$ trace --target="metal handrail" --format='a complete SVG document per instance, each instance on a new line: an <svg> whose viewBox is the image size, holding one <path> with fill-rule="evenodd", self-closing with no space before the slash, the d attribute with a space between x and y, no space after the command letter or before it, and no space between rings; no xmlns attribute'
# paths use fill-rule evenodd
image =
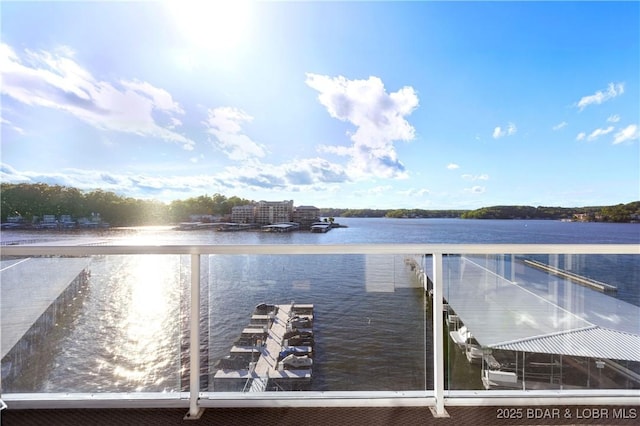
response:
<svg viewBox="0 0 640 426"><path fill-rule="evenodd" d="M12 245L2 246L0 254L10 256L44 256L48 255L61 256L154 254L166 254L185 255L189 254L234 255L280 254L284 255L351 254L432 254L436 253L449 254L630 254L635 255L640 254L640 245L636 244L313 244L265 244L253 245L217 244L215 245Z"/></svg>

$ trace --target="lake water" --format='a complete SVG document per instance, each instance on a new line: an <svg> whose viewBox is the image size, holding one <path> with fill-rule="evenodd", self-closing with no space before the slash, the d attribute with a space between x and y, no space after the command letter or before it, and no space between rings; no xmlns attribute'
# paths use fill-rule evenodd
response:
<svg viewBox="0 0 640 426"><path fill-rule="evenodd" d="M327 255L319 256L203 256L202 265L203 284L202 331L206 344L202 351L209 366L225 355L248 322L254 306L260 303L314 303L315 309L314 332L316 336L312 389L325 391L358 390L417 390L431 387L430 358L430 315L426 298L415 277L405 263L407 252L392 256ZM20 377L3 380L3 392L177 392L184 386L184 352L189 274L189 256L142 256L97 256L92 259L90 283L70 309L61 319ZM640 224L574 223L553 221L425 219L339 218L337 222L349 226L321 234L305 232L279 233L248 232L178 231L165 227L122 228L96 232L48 232L2 231L2 242L76 240L90 243L98 240L108 244L268 244L493 243L626 243L640 244ZM590 256L587 261L573 262L581 268L578 272L618 287L617 297L640 307L640 264L638 256ZM213 380L204 380L209 390L213 390Z"/></svg>

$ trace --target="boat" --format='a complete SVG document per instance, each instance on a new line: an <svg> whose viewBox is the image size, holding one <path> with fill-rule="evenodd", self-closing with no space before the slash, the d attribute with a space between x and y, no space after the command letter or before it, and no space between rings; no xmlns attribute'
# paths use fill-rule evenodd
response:
<svg viewBox="0 0 640 426"><path fill-rule="evenodd" d="M449 332L450 336L453 341L460 349L464 351L468 361L475 364L481 363L483 358L483 349L464 324L459 329Z"/></svg>
<svg viewBox="0 0 640 426"><path fill-rule="evenodd" d="M469 334L469 338L465 341L465 353L468 361L473 364L481 364L483 356L483 351L480 345L474 337Z"/></svg>
<svg viewBox="0 0 640 426"><path fill-rule="evenodd" d="M308 329L312 328L312 318L308 316L303 316L295 315L288 320L288 325L287 330L304 329Z"/></svg>
<svg viewBox="0 0 640 426"><path fill-rule="evenodd" d="M466 343L470 336L470 332L468 331L466 326L462 325L458 330L450 331L450 335L453 341L462 349L465 349Z"/></svg>
<svg viewBox="0 0 640 426"><path fill-rule="evenodd" d="M284 339L301 338L313 338L313 332L309 330L291 330L284 333L283 337Z"/></svg>
<svg viewBox="0 0 640 426"><path fill-rule="evenodd" d="M313 361L309 356L305 355L300 355L290 354L283 359L279 363L279 369L281 365L283 369L304 369L311 368Z"/></svg>
<svg viewBox="0 0 640 426"><path fill-rule="evenodd" d="M298 335L294 335L293 337L287 338L284 339L284 345L288 347L289 346L313 346L314 344L314 339L311 337L299 337Z"/></svg>
<svg viewBox="0 0 640 426"><path fill-rule="evenodd" d="M277 312L277 306L273 304L270 304L262 303L257 305L256 304L254 315L259 315L276 314Z"/></svg>

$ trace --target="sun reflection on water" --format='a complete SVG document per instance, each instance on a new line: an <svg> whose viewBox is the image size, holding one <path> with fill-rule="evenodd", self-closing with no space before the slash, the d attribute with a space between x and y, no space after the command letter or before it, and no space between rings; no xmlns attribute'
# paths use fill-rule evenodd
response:
<svg viewBox="0 0 640 426"><path fill-rule="evenodd" d="M137 391L153 389L165 390L162 383L172 376L170 372L178 369L170 366L180 359L178 340L180 322L178 316L180 299L179 292L179 264L177 256L147 255L133 256L126 268L126 275L115 287L113 296L119 306L112 329L116 331L115 340L105 347L110 354L114 378L118 386L132 387Z"/></svg>

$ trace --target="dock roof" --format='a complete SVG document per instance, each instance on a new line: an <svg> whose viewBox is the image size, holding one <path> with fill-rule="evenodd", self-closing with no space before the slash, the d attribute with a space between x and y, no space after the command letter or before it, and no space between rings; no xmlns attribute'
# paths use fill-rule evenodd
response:
<svg viewBox="0 0 640 426"><path fill-rule="evenodd" d="M550 277L545 273L522 264L517 265L519 282L510 281L496 273L480 258L451 256L445 258L445 282L444 297L481 346L497 349L623 360L640 361L640 308L634 305L558 277Z"/></svg>
<svg viewBox="0 0 640 426"><path fill-rule="evenodd" d="M0 353L0 359L4 357L58 297L66 290L69 285L89 264L89 258L28 258L6 260L0 261L0 328L1 332Z"/></svg>

